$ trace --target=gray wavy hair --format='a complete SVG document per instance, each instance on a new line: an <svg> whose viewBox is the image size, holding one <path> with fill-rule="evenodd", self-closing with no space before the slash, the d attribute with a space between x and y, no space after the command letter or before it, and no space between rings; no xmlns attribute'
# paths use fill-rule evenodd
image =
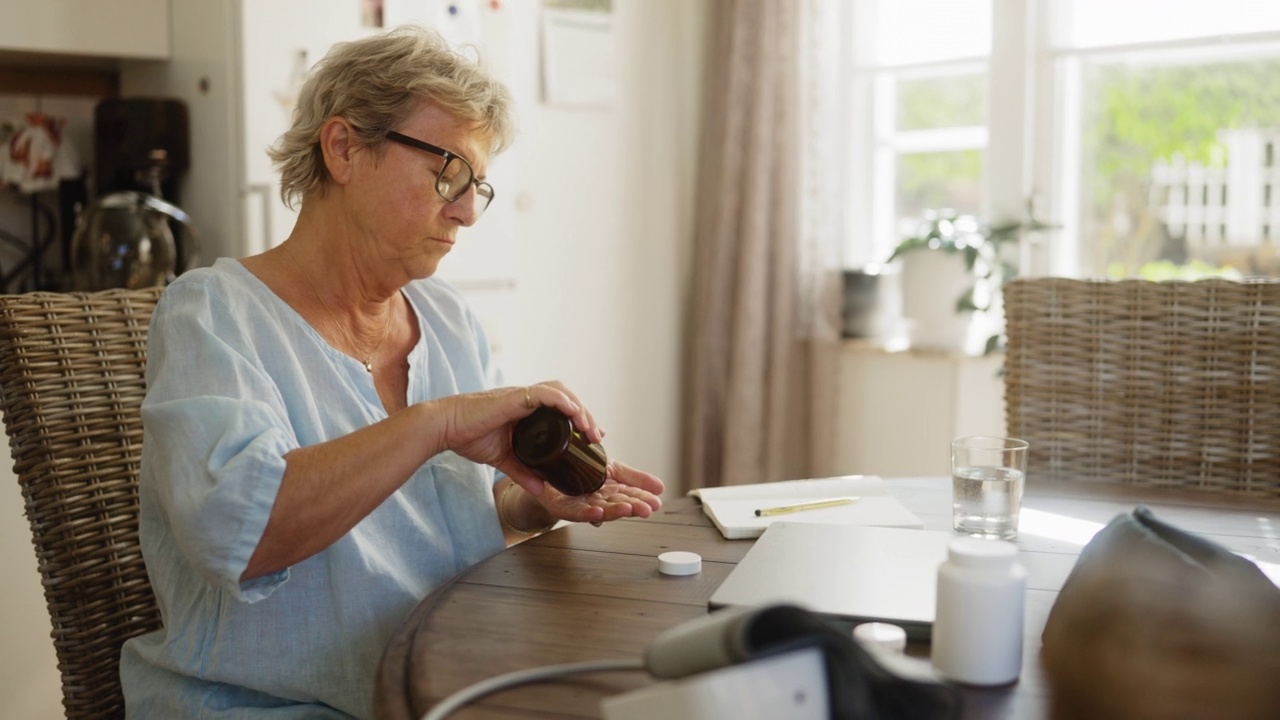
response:
<svg viewBox="0 0 1280 720"><path fill-rule="evenodd" d="M301 90L291 126L267 152L281 175L281 198L289 208L318 192L322 197L329 178L319 143L321 127L332 117L343 116L355 127L357 142L380 151L387 132L401 125L424 100L437 106L464 123L470 123L492 138L491 153L499 153L509 145L515 133L512 98L506 87L483 67L480 61L453 48L435 31L417 26L403 26L374 36L335 45L312 70Z"/></svg>

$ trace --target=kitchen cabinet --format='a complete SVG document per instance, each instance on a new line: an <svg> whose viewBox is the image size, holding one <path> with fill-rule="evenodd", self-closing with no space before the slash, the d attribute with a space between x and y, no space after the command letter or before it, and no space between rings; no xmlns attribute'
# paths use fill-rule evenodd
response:
<svg viewBox="0 0 1280 720"><path fill-rule="evenodd" d="M297 214L280 199L278 177L266 151L289 126L295 97L308 70L333 44L381 31L361 23L361 0L171 0L173 52L167 62L123 62L120 81L123 96L174 96L188 104L191 132L191 166L182 182L179 203L191 216L200 233L200 263L209 265L216 257L241 257L258 253L281 243L292 229ZM497 348L514 289L512 238L516 162L509 152L490 164L488 175L494 187L511 194L499 198L475 227L467 229L468 242L456 245L440 275L458 285L480 314ZM384 27L415 23L434 27L454 43L472 43L485 50L487 65L505 79L507 14L499 3L434 0L384 0Z"/></svg>
<svg viewBox="0 0 1280 720"><path fill-rule="evenodd" d="M5 3L0 30L0 50L15 52L110 58L166 59L170 52L169 0L44 0L21 2L14 0Z"/></svg>

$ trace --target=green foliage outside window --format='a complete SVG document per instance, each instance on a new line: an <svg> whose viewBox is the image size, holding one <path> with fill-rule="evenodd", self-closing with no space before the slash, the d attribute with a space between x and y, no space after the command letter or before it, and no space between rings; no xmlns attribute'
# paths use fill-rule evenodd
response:
<svg viewBox="0 0 1280 720"><path fill-rule="evenodd" d="M1228 159L1220 135L1225 129L1280 128L1280 58L1206 64L1157 65L1124 63L1085 64L1083 77L1084 103L1082 122L1082 203L1079 227L1086 273L1100 272L1119 277L1163 271L1162 260L1195 272L1190 263L1198 258L1184 256L1148 203L1154 163L1181 159L1208 166L1221 165ZM979 213L983 152L971 151L903 153L897 159L896 205L899 218L921 217L928 209L949 207L966 214ZM984 73L902 80L897 84L896 125L900 131L984 125L989 101ZM1270 261L1280 273L1279 258L1250 258L1253 272ZM1228 265L1232 259L1208 258L1207 266Z"/></svg>
<svg viewBox="0 0 1280 720"><path fill-rule="evenodd" d="M898 130L911 130L943 127L980 126L986 124L987 90L987 78L981 74L963 74L905 80L898 84L897 106Z"/></svg>
<svg viewBox="0 0 1280 720"><path fill-rule="evenodd" d="M1218 134L1225 129L1280 126L1280 59L1240 63L1162 67L1136 67L1124 65L1102 65L1089 68L1084 86L1096 89L1097 102L1086 117L1086 157L1095 158L1095 202L1106 203L1115 191L1107 179L1128 176L1146 179L1155 160L1171 160L1176 156L1206 165L1217 163L1223 151Z"/></svg>
<svg viewBox="0 0 1280 720"><path fill-rule="evenodd" d="M906 153L898 156L896 173L897 211L899 217L921 217L927 209L953 208L963 213L976 214L980 209L979 187L982 174L983 154L981 150ZM986 125L987 81L985 74L960 74L900 81L897 91L897 128L902 131Z"/></svg>
<svg viewBox="0 0 1280 720"><path fill-rule="evenodd" d="M1104 268L1111 277L1168 275L1167 266L1186 267L1186 274L1197 275L1193 260L1211 268L1245 260L1253 273L1272 274L1268 259L1237 248L1230 257L1193 257L1182 239L1170 236L1154 209L1148 206L1152 168L1157 161L1181 160L1210 167L1221 167L1229 160L1220 136L1224 130L1280 128L1280 58L1241 62L1154 66L1113 64L1086 66L1082 179L1085 192L1080 220L1081 237L1087 238L1085 267Z"/></svg>
<svg viewBox="0 0 1280 720"><path fill-rule="evenodd" d="M1239 271L1229 266L1219 267L1203 261L1194 259L1180 265L1168 260L1160 260L1147 263L1140 267L1136 274L1136 278L1153 281L1179 280L1192 281L1209 278L1219 278L1240 280L1243 276ZM1108 269L1108 277L1115 279L1122 279L1133 276L1124 267L1117 265Z"/></svg>

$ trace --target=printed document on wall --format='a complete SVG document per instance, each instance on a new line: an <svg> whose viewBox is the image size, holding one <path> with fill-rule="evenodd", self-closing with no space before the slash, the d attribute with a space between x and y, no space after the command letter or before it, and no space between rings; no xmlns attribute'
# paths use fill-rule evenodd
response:
<svg viewBox="0 0 1280 720"><path fill-rule="evenodd" d="M612 108L617 94L616 59L614 53L612 0L544 0L542 27L542 76L544 100L548 105L591 108Z"/></svg>

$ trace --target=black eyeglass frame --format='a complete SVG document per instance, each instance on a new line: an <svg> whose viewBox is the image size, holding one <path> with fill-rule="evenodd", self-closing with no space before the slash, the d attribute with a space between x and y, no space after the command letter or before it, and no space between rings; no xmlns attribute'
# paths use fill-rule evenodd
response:
<svg viewBox="0 0 1280 720"><path fill-rule="evenodd" d="M387 132L386 138L403 145L431 153L444 158L445 162L437 174L435 186L440 197L450 203L456 201L466 194L468 185L464 185L462 191L451 198L442 191L441 186L444 181L443 174L451 160L456 159L464 164L470 174L471 180L469 184L475 186L478 197L486 198L483 206L478 206L477 215L483 213L491 203L495 195L492 185L487 182L478 179L470 162L463 157L437 146L392 130ZM482 191L483 187L487 192Z"/></svg>

